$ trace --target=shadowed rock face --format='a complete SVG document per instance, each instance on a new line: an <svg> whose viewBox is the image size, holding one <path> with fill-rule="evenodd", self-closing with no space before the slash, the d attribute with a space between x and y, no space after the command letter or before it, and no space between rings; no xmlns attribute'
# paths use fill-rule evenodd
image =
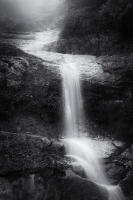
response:
<svg viewBox="0 0 133 200"><path fill-rule="evenodd" d="M121 181L120 185L126 197L127 197L132 200L133 198L133 171L132 171L128 173L126 177L123 181Z"/></svg>
<svg viewBox="0 0 133 200"><path fill-rule="evenodd" d="M75 199L84 200L95 200L93 199L102 200L106 200L107 198L107 193L105 189L90 181L86 179L84 179L72 173L71 173L66 176L66 177L55 180L50 180L49 183L49 189L48 194L54 187L54 193L49 196L48 200L58 199L59 200L77 200Z"/></svg>
<svg viewBox="0 0 133 200"><path fill-rule="evenodd" d="M0 180L0 198L6 200L34 200L77 200L75 199L84 200L95 200L107 200L107 193L105 189L86 179L82 179L81 177L75 175L69 170L67 170L71 172L65 176L59 175L59 172L58 174L54 174L53 170L45 170L40 173L32 174L26 174L22 176L15 176L1 177Z"/></svg>
<svg viewBox="0 0 133 200"><path fill-rule="evenodd" d="M133 131L132 126L133 118L132 119L133 112L133 103L132 99L133 91L133 70L132 66L133 60L132 56L108 56L102 57L97 58L97 62L102 66L103 72L103 80L93 80L93 77L90 81L86 79L83 83L83 96L86 115L93 122L100 128L105 130L108 133L120 139L124 138L124 139L128 140L128 138L133 139Z"/></svg>
<svg viewBox="0 0 133 200"><path fill-rule="evenodd" d="M58 123L61 116L61 79L57 71L52 71L48 66L46 61L45 64L43 60L25 53L21 50L11 45L4 43L2 43L0 47L0 94L1 98L0 103L0 120L2 123L0 123L0 130L16 132L30 132L27 130L18 131L21 127L20 128L16 119L14 124L13 119L14 117L19 119L20 115L24 115L24 119L27 116L35 118L35 121L42 120L42 126L44 122L47 126L52 124ZM3 122L8 122L3 126ZM9 121L13 125L9 126Z"/></svg>
<svg viewBox="0 0 133 200"><path fill-rule="evenodd" d="M9 133L0 133L0 164L1 162L0 171L0 198L4 200L33 200L31 199L38 200L76 200L76 199L83 200L92 200L96 199L101 200L107 200L107 193L105 189L90 181L82 178L74 174L68 167L67 161L64 157L64 146L60 143L53 140L49 140L45 138L37 136L24 135Z"/></svg>
<svg viewBox="0 0 133 200"><path fill-rule="evenodd" d="M58 168L63 171L64 167L67 166L63 157L64 155L64 149L63 145L58 142L41 137L37 136L24 135L9 133L0 133L0 142L1 140L0 147L0 175L4 175L9 174L16 172L21 172L19 173L28 172L35 172L39 170L49 168L53 168L56 166L57 170Z"/></svg>

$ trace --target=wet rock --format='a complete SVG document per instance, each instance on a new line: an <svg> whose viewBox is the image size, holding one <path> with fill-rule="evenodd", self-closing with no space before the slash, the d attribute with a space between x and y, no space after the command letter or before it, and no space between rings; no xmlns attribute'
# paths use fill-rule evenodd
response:
<svg viewBox="0 0 133 200"><path fill-rule="evenodd" d="M67 164L64 158L64 151L61 151L62 144L48 140L47 138L43 138L38 136L23 135L19 134L7 133L1 132L0 135L0 142L1 140L0 147L0 175L10 174L15 172L19 172L22 173L26 171L27 172L35 172L42 169L53 168L57 169L57 171L63 171L66 167L67 169Z"/></svg>
<svg viewBox="0 0 133 200"><path fill-rule="evenodd" d="M130 161L130 160L126 162L125 161L124 165L126 168L127 169L132 170L133 168L133 161Z"/></svg>
<svg viewBox="0 0 133 200"><path fill-rule="evenodd" d="M61 81L59 73L55 70L50 70L47 61L45 62L41 59L34 56L28 54L19 49L14 46L4 43L0 44L0 94L1 98L0 105L0 121L6 121L12 119L16 114L33 115L37 118L45 120L46 123L53 121L59 122L59 119L61 115L61 90L62 90L60 81ZM6 125L4 128L6 129Z"/></svg>
<svg viewBox="0 0 133 200"><path fill-rule="evenodd" d="M122 180L125 176L126 175L125 168L122 166L117 166L119 165L115 166L109 169L107 173L109 178L116 179L114 180L118 181Z"/></svg>
<svg viewBox="0 0 133 200"><path fill-rule="evenodd" d="M133 155L133 143L131 146L131 151Z"/></svg>
<svg viewBox="0 0 133 200"><path fill-rule="evenodd" d="M21 90L22 85L23 87L25 77L27 70L27 66L28 68L29 63L26 59L22 58L10 58L9 57L8 62L10 62L10 68L9 66L8 70L6 74L7 82L7 87L14 87L14 89L18 89L19 87Z"/></svg>
<svg viewBox="0 0 133 200"><path fill-rule="evenodd" d="M117 148L115 152L108 157L108 159L105 159L105 168L107 172L108 178L114 180L114 183L118 183L123 180L126 176L133 168L133 163L131 151L128 147L126 150L124 146L120 146L120 148Z"/></svg>
<svg viewBox="0 0 133 200"><path fill-rule="evenodd" d="M132 159L133 161L133 154L132 154L130 149L128 148L120 155L121 159L129 160Z"/></svg>
<svg viewBox="0 0 133 200"><path fill-rule="evenodd" d="M40 178L40 176L33 174L25 174L22 176L18 175L14 176L11 176L0 178L0 199L5 200L24 200L22 199L29 200L33 200L31 199L39 200L40 196L44 195L45 189L42 184L42 183L38 181L38 178ZM44 192L43 190L44 188Z"/></svg>
<svg viewBox="0 0 133 200"><path fill-rule="evenodd" d="M73 172L78 175L82 177L86 177L85 176L84 170L80 163L76 162L71 163L71 166L70 167Z"/></svg>
<svg viewBox="0 0 133 200"><path fill-rule="evenodd" d="M74 200L76 199L81 200L85 199L83 200L107 200L107 191L102 187L92 182L87 179L84 179L74 174L69 171L68 176L55 180L53 180L53 179L48 182L49 186L49 188L47 192L47 200Z"/></svg>
<svg viewBox="0 0 133 200"><path fill-rule="evenodd" d="M118 139L123 139L123 141L128 140L133 140L132 133L132 126L133 104L132 98L133 94L133 70L132 66L133 60L132 56L113 55L115 56L107 56L97 57L97 61L103 70L102 79L96 80L92 77L91 80L89 78L83 81L83 93L85 109L86 115L93 123L97 125L97 129L101 134L106 133ZM101 128L101 132L99 131Z"/></svg>
<svg viewBox="0 0 133 200"><path fill-rule="evenodd" d="M133 200L133 171L132 171L128 173L126 177L123 181L121 181L120 185L126 197L128 197L128 199Z"/></svg>
<svg viewBox="0 0 133 200"><path fill-rule="evenodd" d="M3 178L0 178L0 198L3 200L24 200L22 199L29 200L62 200L76 200L74 199L83 200L107 200L107 192L105 188L100 186L95 183L92 182L87 179L84 179L76 175L69 169L66 172L66 176L57 176L53 175L53 170L49 169L51 170L47 170L40 172L42 173L30 174L24 174L23 176L19 175L13 176L7 176Z"/></svg>
<svg viewBox="0 0 133 200"><path fill-rule="evenodd" d="M13 199L13 195L11 187L11 183L6 179L2 177L0 177L0 199L3 200L8 200L6 199L10 200Z"/></svg>

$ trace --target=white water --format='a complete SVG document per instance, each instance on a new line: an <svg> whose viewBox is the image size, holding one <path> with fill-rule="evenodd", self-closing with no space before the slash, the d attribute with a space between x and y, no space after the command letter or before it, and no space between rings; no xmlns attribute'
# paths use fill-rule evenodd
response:
<svg viewBox="0 0 133 200"><path fill-rule="evenodd" d="M62 66L61 71L63 79L64 100L65 106L65 114L66 134L66 138L62 140L66 147L67 156L80 163L84 170L87 178L88 178L92 181L100 185L106 189L108 193L108 200L125 200L124 196L120 187L118 186L113 186L109 185L107 178L103 169L102 162L100 162L95 152L92 147L91 142L91 140L85 137L80 137L83 135L80 129L81 126L82 128L83 122L83 109L81 92L80 81L80 76L75 64L73 63L70 65L66 65Z"/></svg>
<svg viewBox="0 0 133 200"><path fill-rule="evenodd" d="M73 65L72 65L64 65L62 69L63 80L64 84L64 88L65 96L64 94L65 110L65 119L67 131L67 134L71 136L77 136L78 133L80 128L81 122L82 116L83 118L82 109L83 111L82 103L80 81L80 77L78 71L73 63Z"/></svg>

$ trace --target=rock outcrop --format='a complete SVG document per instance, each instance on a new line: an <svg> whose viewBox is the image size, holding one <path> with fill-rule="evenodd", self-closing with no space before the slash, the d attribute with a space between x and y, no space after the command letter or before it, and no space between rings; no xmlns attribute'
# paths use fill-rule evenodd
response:
<svg viewBox="0 0 133 200"><path fill-rule="evenodd" d="M59 74L56 70L50 69L47 64L47 62L45 62L41 59L34 56L30 55L15 47L5 43L0 44L0 94L1 98L0 103L0 119L1 123L0 126L0 130L16 132L21 128L17 125L17 121L13 122L14 117L19 119L20 115L31 116L43 121L43 123L50 124L59 122L59 118L61 117L61 95L62 97L61 90L62 90L61 85L61 80ZM5 123L6 120L7 124L2 126L3 121ZM22 130L21 132L30 132L27 130ZM13 124L10 126L9 124Z"/></svg>
<svg viewBox="0 0 133 200"><path fill-rule="evenodd" d="M1 140L0 147L0 175L4 175L16 173L22 173L26 172L26 173L30 172L31 173L41 170L49 168L55 168L59 169L63 171L63 170L65 166L67 167L64 157L64 148L62 144L53 140L49 140L45 138L38 136L24 135L12 133L7 133L1 132L0 135L0 142Z"/></svg>
<svg viewBox="0 0 133 200"><path fill-rule="evenodd" d="M11 177L0 177L0 198L4 200L24 200L22 199L29 200L62 200L77 200L75 199L84 200L107 200L107 191L102 187L86 179L84 179L72 173L70 169L69 169L65 176L64 176L57 174L55 175L52 170L45 170L42 172L34 174L26 174L22 176Z"/></svg>
<svg viewBox="0 0 133 200"><path fill-rule="evenodd" d="M126 177L123 181L121 181L120 185L126 197L129 197L127 198L132 200L133 198L133 171L132 171L128 173Z"/></svg>
<svg viewBox="0 0 133 200"><path fill-rule="evenodd" d="M30 199L39 200L73 200L77 199L82 200L92 200L96 199L101 200L107 200L107 191L102 187L88 180L74 174L69 168L68 163L64 157L64 146L60 143L53 140L49 140L46 138L36 136L15 134L11 133L0 133L0 165L0 199L7 200L32 200Z"/></svg>
<svg viewBox="0 0 133 200"><path fill-rule="evenodd" d="M133 69L132 67L133 59L132 55L126 56L119 56L111 56L101 57L97 58L97 63L102 66L103 72L102 76L103 76L102 80L93 80L93 76L91 80L85 80L83 83L83 96L86 115L98 128L97 132L99 129L104 130L104 136L109 134L120 139L128 140L130 137L130 140L133 139L132 117L133 113L133 103L132 99L133 93Z"/></svg>

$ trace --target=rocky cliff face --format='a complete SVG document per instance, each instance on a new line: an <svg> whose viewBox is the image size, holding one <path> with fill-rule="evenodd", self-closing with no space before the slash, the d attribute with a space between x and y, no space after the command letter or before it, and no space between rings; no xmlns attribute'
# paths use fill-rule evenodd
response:
<svg viewBox="0 0 133 200"><path fill-rule="evenodd" d="M133 60L132 56L115 56L111 56L101 57L97 58L97 62L102 66L103 72L103 79L95 80L91 79L90 81L85 80L83 84L83 92L84 104L87 117L99 127L108 133L112 136L117 137L120 139L124 138L128 140L128 138L133 139L133 129L132 125L133 119L132 120L133 110L133 103L132 99L133 91L133 70L132 66Z"/></svg>
<svg viewBox="0 0 133 200"><path fill-rule="evenodd" d="M55 123L55 118L58 123L61 115L61 86L59 74L55 71L51 71L47 65L44 61L36 57L29 55L25 53L19 49L11 45L3 43L0 47L0 93L1 97L0 106L0 110L1 130L3 130L2 125L6 120L8 123L6 131L13 131L17 132L17 130L22 129L22 125L21 121L28 116L30 116L37 119L39 124L41 119L43 125L44 124ZM29 123L31 123L34 127L34 122L36 120L28 118ZM22 131L27 132L31 130L27 129ZM9 124L13 125L12 128ZM10 126L8 130L8 125ZM20 124L20 126L17 125Z"/></svg>
<svg viewBox="0 0 133 200"><path fill-rule="evenodd" d="M38 136L34 136L17 134L2 132L0 134L0 142L1 140L0 149L1 154L0 159L0 175L3 175L12 174L16 172L21 173L21 174L25 172L28 173L28 172L32 173L43 169L50 168L57 168L57 170L63 171L65 164L64 154L65 152L63 145L53 140L49 140L45 138Z"/></svg>

